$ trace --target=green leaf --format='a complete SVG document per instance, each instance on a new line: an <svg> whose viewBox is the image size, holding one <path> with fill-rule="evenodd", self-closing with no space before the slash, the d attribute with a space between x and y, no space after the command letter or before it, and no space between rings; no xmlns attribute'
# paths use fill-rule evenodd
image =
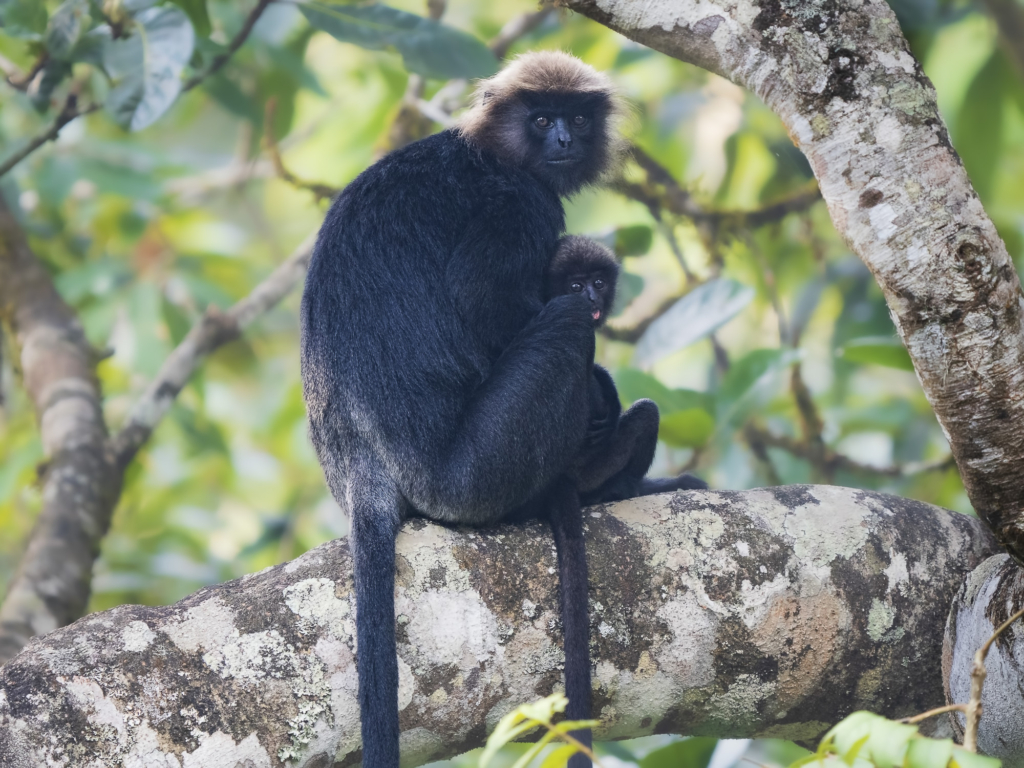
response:
<svg viewBox="0 0 1024 768"><path fill-rule="evenodd" d="M169 332L171 344L177 347L191 328L192 323L186 313L178 306L173 303L164 296L162 298L162 315Z"/></svg>
<svg viewBox="0 0 1024 768"><path fill-rule="evenodd" d="M497 71L498 61L486 45L473 36L435 21L379 4L364 6L331 6L311 2L298 6L310 24L340 40L373 50L395 50L400 54L407 69L427 77L442 79L487 77Z"/></svg>
<svg viewBox="0 0 1024 768"><path fill-rule="evenodd" d="M621 258L629 256L639 256L647 254L653 241L653 231L649 225L640 224L620 228L615 231L613 248L616 254Z"/></svg>
<svg viewBox="0 0 1024 768"><path fill-rule="evenodd" d="M573 744L565 744L551 751L541 765L541 768L564 768L570 757L579 751L577 746Z"/></svg>
<svg viewBox="0 0 1024 768"><path fill-rule="evenodd" d="M704 409L694 408L661 415L659 427L659 438L669 445L677 447L690 447L694 448L703 446L713 434L715 425L714 417Z"/></svg>
<svg viewBox="0 0 1024 768"><path fill-rule="evenodd" d="M230 112L240 117L247 119L256 125L260 125L263 118L262 112L258 104L241 90L234 82L220 74L205 78L202 88L208 93L223 107Z"/></svg>
<svg viewBox="0 0 1024 768"><path fill-rule="evenodd" d="M620 397L625 404L630 404L640 399L646 398L654 401L663 413L670 413L697 408L711 412L714 408L714 398L704 393L683 389L669 389L656 378L635 368L624 368L616 372L614 378Z"/></svg>
<svg viewBox="0 0 1024 768"><path fill-rule="evenodd" d="M541 700L521 705L502 718L488 739L485 748L480 757L479 765L484 768L502 747L515 739L542 724L549 723L556 713L564 712L569 700L561 693L555 693ZM538 742L526 752L517 764L527 764L538 751L537 746ZM549 731L546 735L548 740L553 734Z"/></svg>
<svg viewBox="0 0 1024 768"><path fill-rule="evenodd" d="M635 346L634 361L637 366L645 367L705 337L739 314L755 296L753 289L726 278L718 278L699 286L678 301L665 313L651 324Z"/></svg>
<svg viewBox="0 0 1024 768"><path fill-rule="evenodd" d="M66 60L72 49L88 26L90 21L90 10L88 0L65 0L52 15L46 30L45 45L49 56L56 59Z"/></svg>
<svg viewBox="0 0 1024 768"><path fill-rule="evenodd" d="M917 726L898 723L881 717L879 721L874 724L871 731L868 746L870 759L880 768L895 768L902 765L908 749L909 743L917 733Z"/></svg>
<svg viewBox="0 0 1024 768"><path fill-rule="evenodd" d="M668 745L660 749L655 750L646 755L639 763L640 768L696 768L706 768L710 761L719 739L708 737L691 737Z"/></svg>
<svg viewBox="0 0 1024 768"><path fill-rule="evenodd" d="M122 40L111 40L104 50L104 65L115 85L106 102L106 107L121 125L134 131L147 127L160 117L174 102L181 89L181 74L192 54L194 42L194 32L188 17L177 7L158 7L139 12L130 37Z"/></svg>
<svg viewBox="0 0 1024 768"><path fill-rule="evenodd" d="M857 757L869 760L878 768L895 768L902 765L908 749L908 743L917 735L917 726L897 723L875 714L861 711L853 713L831 729L826 738L833 737L836 751L850 766Z"/></svg>
<svg viewBox="0 0 1024 768"><path fill-rule="evenodd" d="M1018 86L1008 67L1001 49L996 47L988 62L981 68L968 88L955 122L955 144L973 185L984 200L989 194L1002 157L1003 117L1005 106L1004 94Z"/></svg>
<svg viewBox="0 0 1024 768"><path fill-rule="evenodd" d="M513 764L512 768L526 768L534 759L555 736L552 731L548 731L534 744Z"/></svg>
<svg viewBox="0 0 1024 768"><path fill-rule="evenodd" d="M87 298L108 296L116 289L130 282L132 277L132 272L125 264L111 259L105 259L101 261L87 262L79 267L63 271L54 279L62 297L71 304L75 305Z"/></svg>
<svg viewBox="0 0 1024 768"><path fill-rule="evenodd" d="M953 753L954 744L951 739L933 739L921 737L912 739L909 744L904 765L908 768L943 768L948 765Z"/></svg>
<svg viewBox="0 0 1024 768"><path fill-rule="evenodd" d="M719 422L732 420L738 412L738 408L741 403L767 375L790 365L800 359L799 350L762 349L753 351L733 363L723 380L717 394L717 413Z"/></svg>
<svg viewBox="0 0 1024 768"><path fill-rule="evenodd" d="M0 3L0 26L8 36L21 39L36 40L41 40L46 30L48 19L47 10L44 3L39 0L6 0Z"/></svg>
<svg viewBox="0 0 1024 768"><path fill-rule="evenodd" d="M846 360L856 363L870 363L912 372L914 368L909 354L898 339L887 337L865 337L852 340L838 350L839 356Z"/></svg>
<svg viewBox="0 0 1024 768"><path fill-rule="evenodd" d="M950 764L950 768L999 768L1002 764L1001 760L991 757L979 755L958 746L953 751L953 756Z"/></svg>
<svg viewBox="0 0 1024 768"><path fill-rule="evenodd" d="M192 24L196 34L203 37L208 37L212 31L212 25L208 14L206 0L170 0L176 5L182 9L188 16Z"/></svg>
<svg viewBox="0 0 1024 768"><path fill-rule="evenodd" d="M32 102L34 107L41 112L45 111L49 108L53 92L62 81L71 74L72 68L71 64L60 59L51 59L46 62L43 69L43 74L38 89L32 95Z"/></svg>

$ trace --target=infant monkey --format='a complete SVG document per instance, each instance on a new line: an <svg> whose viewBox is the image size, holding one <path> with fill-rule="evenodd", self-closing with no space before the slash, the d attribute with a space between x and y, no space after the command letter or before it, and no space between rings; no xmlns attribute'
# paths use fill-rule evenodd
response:
<svg viewBox="0 0 1024 768"><path fill-rule="evenodd" d="M638 400L624 413L613 381L607 370L595 363L592 372L589 390L590 416L585 443L573 470L583 505L612 501L683 489L708 489L707 483L685 472L675 478L645 478L654 457L658 437L659 412L655 402L646 399ZM613 306L619 267L610 249L586 237L566 236L561 239L547 271L545 286L545 300L571 293L584 293L590 299L595 329L604 323Z"/></svg>

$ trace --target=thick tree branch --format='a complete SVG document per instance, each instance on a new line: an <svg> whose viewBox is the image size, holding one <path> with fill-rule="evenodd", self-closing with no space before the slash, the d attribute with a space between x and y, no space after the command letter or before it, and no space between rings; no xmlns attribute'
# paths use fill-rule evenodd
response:
<svg viewBox="0 0 1024 768"><path fill-rule="evenodd" d="M48 632L80 617L86 608L93 562L106 531L120 490L121 474L108 447L99 386L94 371L97 355L87 342L77 318L56 291L49 275L30 249L17 220L0 195L0 316L9 328L19 353L25 388L34 405L47 461L43 475L43 506L0 610L0 662L12 657L31 636Z"/></svg>
<svg viewBox="0 0 1024 768"><path fill-rule="evenodd" d="M943 704L942 684L936 663L941 640L935 632L967 571L995 549L994 541L977 519L881 494L818 485L737 492L680 493L590 509L586 531L592 579L591 614L597 739L618 739L660 732L815 739L832 723L858 707L901 717ZM350 766L360 761L351 564L347 543L339 539L309 552L291 563L202 591L166 609L125 606L92 616L36 642L0 670L0 763L17 768L41 765L185 765L202 768L236 765ZM549 528L541 523L474 531L411 521L398 539L396 573L403 760L414 766L480 746L489 725L518 703L535 699L560 685L562 656L554 553Z"/></svg>
<svg viewBox="0 0 1024 768"><path fill-rule="evenodd" d="M635 0L565 0L565 5L657 50L716 72L754 91L782 120L796 144L808 157L837 230L875 274L926 394L949 440L972 504L1018 560L1024 559L1024 415L1024 296L1013 263L970 184L938 112L934 89L909 51L893 12L883 0L774 0L682 0L670 3L640 3Z"/></svg>
<svg viewBox="0 0 1024 768"><path fill-rule="evenodd" d="M16 220L0 199L0 316L10 325L21 356L26 388L35 403L48 460L44 475L43 508L0 611L0 663L13 656L31 637L70 623L83 614L89 595L93 562L120 494L123 470L152 433L198 365L214 350L233 338L295 288L304 276L314 238L313 234L245 298L223 313L211 307L168 358L155 379L130 412L120 433L108 440L101 408L101 397L93 370L97 355L86 342L78 321L56 291L46 271L31 252Z"/></svg>
<svg viewBox="0 0 1024 768"><path fill-rule="evenodd" d="M987 654L981 676L976 666L978 654L998 628L1019 611L1024 603L1024 573L1010 557L1000 554L987 560L976 568L958 592L947 622L942 653L942 672L947 703L968 705L949 716L958 739L965 739L967 716L977 716L976 696L980 691L981 717L976 731L977 747L982 752L1004 759L1004 768L1020 768L1024 763L1024 692L1020 686L1024 676L1024 629L1019 622L1011 623L992 644Z"/></svg>

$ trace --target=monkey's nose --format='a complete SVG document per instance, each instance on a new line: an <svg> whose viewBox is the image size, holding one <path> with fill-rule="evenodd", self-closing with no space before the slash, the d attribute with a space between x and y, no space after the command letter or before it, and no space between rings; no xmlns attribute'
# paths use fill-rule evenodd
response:
<svg viewBox="0 0 1024 768"><path fill-rule="evenodd" d="M558 140L560 147L565 148L570 147L572 143L572 139L570 135L566 134L564 135L559 135Z"/></svg>

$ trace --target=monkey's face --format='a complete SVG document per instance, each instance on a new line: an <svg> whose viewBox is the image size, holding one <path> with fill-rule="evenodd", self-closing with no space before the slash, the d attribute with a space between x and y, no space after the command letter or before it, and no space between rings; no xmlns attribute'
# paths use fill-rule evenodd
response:
<svg viewBox="0 0 1024 768"><path fill-rule="evenodd" d="M560 195L569 195L595 180L605 166L608 158L607 117L611 105L605 94L523 93L519 94L522 105L516 116L522 122L519 127L523 149L522 155L528 170L550 186Z"/></svg>
<svg viewBox="0 0 1024 768"><path fill-rule="evenodd" d="M602 325L605 321L614 301L615 283L614 278L601 272L567 276L564 293L583 294L590 300L591 312L595 327Z"/></svg>

